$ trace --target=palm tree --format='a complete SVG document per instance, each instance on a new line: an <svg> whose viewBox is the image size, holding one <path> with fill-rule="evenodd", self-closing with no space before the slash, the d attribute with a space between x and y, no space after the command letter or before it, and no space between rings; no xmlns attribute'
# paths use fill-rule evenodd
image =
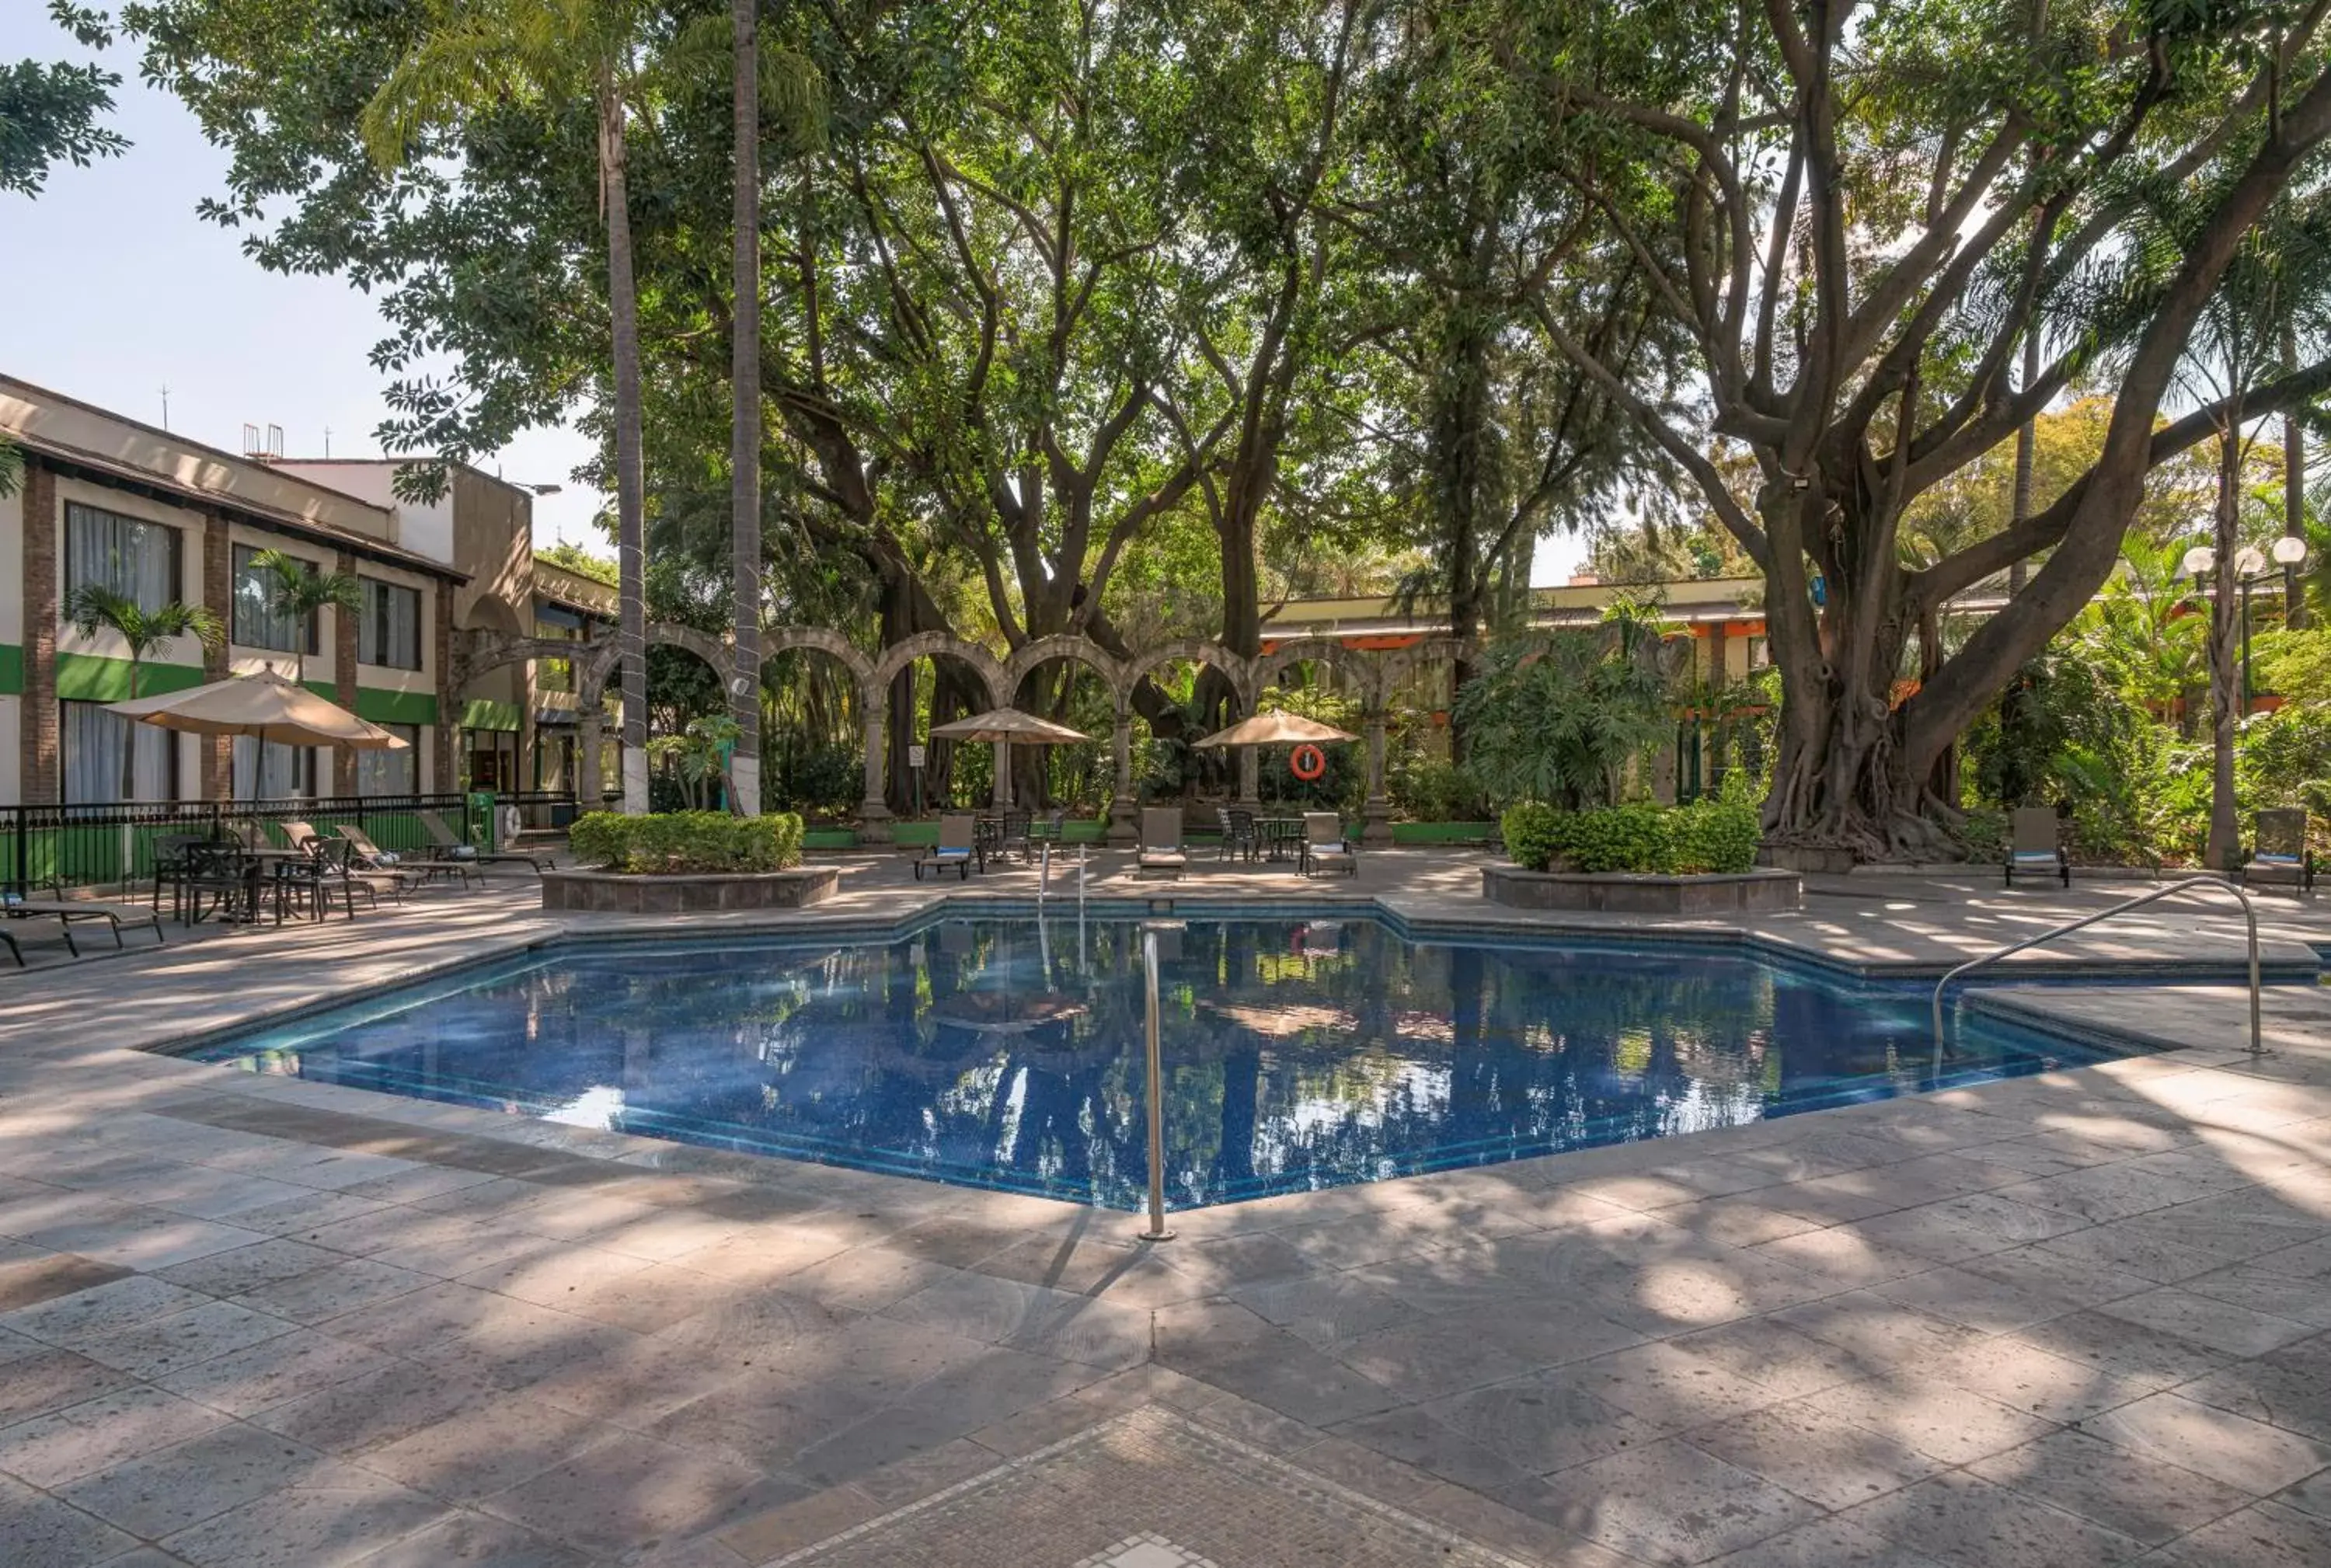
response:
<svg viewBox="0 0 2331 1568"><path fill-rule="evenodd" d="M758 0L732 0L734 82L732 400L732 529L734 610L732 709L737 732L731 762L732 804L737 813L752 817L760 812L761 689L759 614L761 603L760 452L761 446L760 366L759 139L760 113Z"/></svg>
<svg viewBox="0 0 2331 1568"><path fill-rule="evenodd" d="M553 104L587 91L596 110L600 196L605 224L614 399L619 585L618 647L623 739L623 811L636 814L647 811L647 781L641 365L626 171L627 94L635 85L641 14L635 0L452 0L436 28L424 34L392 71L364 111L360 130L376 164L385 169L404 162L416 136L430 127L457 127L518 95Z"/></svg>
<svg viewBox="0 0 2331 1568"><path fill-rule="evenodd" d="M337 613L357 614L362 608L362 589L357 576L345 572L318 572L309 562L271 548L252 556L251 565L264 578L271 606L291 615L303 634L295 637L295 680L304 687L305 629L318 613L328 607Z"/></svg>
<svg viewBox="0 0 2331 1568"><path fill-rule="evenodd" d="M75 588L65 602L65 613L77 632L86 639L102 630L113 632L128 648L130 700L139 698L143 661L161 642L191 635L206 650L214 651L224 643L225 629L217 614L206 607L171 601L147 612L135 600L98 583L87 582ZM126 803L135 798L134 721L124 720L133 725L131 737L125 740L121 765L120 800Z"/></svg>

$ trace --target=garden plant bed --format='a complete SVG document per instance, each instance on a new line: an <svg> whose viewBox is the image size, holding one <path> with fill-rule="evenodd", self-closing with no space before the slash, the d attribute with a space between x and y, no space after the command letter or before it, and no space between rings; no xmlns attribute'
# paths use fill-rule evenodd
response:
<svg viewBox="0 0 2331 1568"><path fill-rule="evenodd" d="M763 872L725 873L635 874L593 870L547 870L542 876L542 908L548 910L654 914L744 909L794 908L817 903L833 895L840 872L830 865Z"/></svg>
<svg viewBox="0 0 2331 1568"><path fill-rule="evenodd" d="M1491 902L1519 908L1680 916L1799 909L1802 903L1802 879L1793 872L1762 869L1741 873L1684 874L1595 873L1527 870L1513 866L1489 866L1482 869L1482 895Z"/></svg>

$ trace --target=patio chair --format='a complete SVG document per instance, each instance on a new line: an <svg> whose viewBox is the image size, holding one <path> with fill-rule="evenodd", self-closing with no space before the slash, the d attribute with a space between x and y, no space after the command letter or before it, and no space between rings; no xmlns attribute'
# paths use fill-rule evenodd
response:
<svg viewBox="0 0 2331 1568"><path fill-rule="evenodd" d="M2050 807L2023 807L2012 812L2011 842L2004 868L2005 886L2012 888L2017 874L2053 876L2069 889L2070 878L2069 856L2061 846L2057 813Z"/></svg>
<svg viewBox="0 0 2331 1568"><path fill-rule="evenodd" d="M186 855L189 846L209 841L205 835L176 834L158 837L154 842L152 852L153 882L149 908L158 914L160 893L166 885L173 891L173 918L181 918L184 897L182 880L186 866Z"/></svg>
<svg viewBox="0 0 2331 1568"><path fill-rule="evenodd" d="M276 824L285 841L285 847L294 850L302 850L324 837L311 824L304 821L287 819ZM269 847L264 841L252 845L256 849L265 849Z"/></svg>
<svg viewBox="0 0 2331 1568"><path fill-rule="evenodd" d="M238 919L254 917L258 862L239 838L198 841L185 847L177 886L185 903L183 917L187 924L198 924L205 917L205 897L211 898L211 910Z"/></svg>
<svg viewBox="0 0 2331 1568"><path fill-rule="evenodd" d="M1307 878L1316 870L1340 870L1348 875L1356 876L1356 848L1345 838L1341 819L1336 813L1308 813L1304 814L1305 836L1300 870Z"/></svg>
<svg viewBox="0 0 2331 1568"><path fill-rule="evenodd" d="M80 955L71 930L74 921L103 920L110 929L119 949L126 946L121 936L124 924L150 929L159 946L165 939L157 909L130 904L72 898L39 898L10 893L0 897L0 915L11 919L42 917L59 918L69 951L76 957Z"/></svg>
<svg viewBox="0 0 2331 1568"><path fill-rule="evenodd" d="M480 851L455 836L439 812L421 812L417 816L423 832L430 841L429 852L433 858L457 860L480 867L498 863L525 863L538 874L545 869L556 869L556 860L551 855L508 851L488 852Z"/></svg>
<svg viewBox="0 0 2331 1568"><path fill-rule="evenodd" d="M927 867L941 874L948 868L957 870L959 879L966 881L975 862L984 875L984 857L977 843L977 822L973 813L952 813L940 816L937 842L916 860L913 869L916 880L920 881Z"/></svg>
<svg viewBox="0 0 2331 1568"><path fill-rule="evenodd" d="M999 851L1008 854L1016 851L1023 862L1032 859L1032 815L1027 810L1011 809L1001 813Z"/></svg>
<svg viewBox="0 0 2331 1568"><path fill-rule="evenodd" d="M354 865L355 845L345 838L316 839L304 858L277 862L274 879L277 917L280 923L287 907L304 904L316 920L325 919L332 898L338 895L348 919L354 921L354 893L363 889L372 908L378 908L378 888L385 883L401 897L403 884L395 878L364 870Z"/></svg>
<svg viewBox="0 0 2331 1568"><path fill-rule="evenodd" d="M1256 857L1257 838L1254 814L1249 810L1219 806L1217 812L1221 838L1218 859L1226 860L1242 858L1251 860Z"/></svg>
<svg viewBox="0 0 2331 1568"><path fill-rule="evenodd" d="M1152 808L1142 810L1140 844L1137 860L1137 877L1155 875L1179 879L1187 868L1187 856L1183 848L1183 815L1179 808Z"/></svg>
<svg viewBox="0 0 2331 1568"><path fill-rule="evenodd" d="M4 930L0 930L0 944L5 945L20 969L27 967L20 947L14 936Z"/></svg>
<svg viewBox="0 0 2331 1568"><path fill-rule="evenodd" d="M422 858L411 860L380 849L363 829L341 823L333 830L354 847L350 863L366 872L386 874L423 883L439 877L458 877L466 890L479 873L471 867L459 860Z"/></svg>
<svg viewBox="0 0 2331 1568"><path fill-rule="evenodd" d="M2284 887L2301 898L2312 891L2316 870L2313 854L2307 846L2308 813L2299 807L2260 811L2256 817L2252 853L2240 871L2244 887Z"/></svg>

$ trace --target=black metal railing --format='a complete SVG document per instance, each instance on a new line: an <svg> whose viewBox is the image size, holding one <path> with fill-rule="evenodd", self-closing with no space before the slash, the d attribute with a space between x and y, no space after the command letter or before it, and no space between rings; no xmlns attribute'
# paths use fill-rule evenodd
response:
<svg viewBox="0 0 2331 1568"><path fill-rule="evenodd" d="M494 828L485 816L482 795L432 794L256 801L16 805L0 807L0 888L22 891L43 888L133 887L152 878L157 849L167 840L241 838L257 847L290 845L282 824L301 822L324 833L341 824L358 828L385 850L423 850L435 842L422 817L433 813L447 832L463 842L490 842ZM557 800L564 799L571 820L573 798L538 792L530 797L508 797L551 813Z"/></svg>

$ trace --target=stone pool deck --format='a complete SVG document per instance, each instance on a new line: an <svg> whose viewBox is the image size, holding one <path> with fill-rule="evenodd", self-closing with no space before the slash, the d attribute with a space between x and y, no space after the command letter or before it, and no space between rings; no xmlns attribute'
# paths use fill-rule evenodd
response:
<svg viewBox="0 0 2331 1568"><path fill-rule="evenodd" d="M2289 1568L2331 1561L2331 991L2272 987L2267 1058L2241 1052L2238 992L2182 984L2000 991L1987 1003L2136 1031L2175 1049L2100 1066L1678 1138L1177 1215L1177 1240L1144 1249L1124 1214L659 1143L187 1063L134 1049L566 930L623 931L617 918L543 916L526 880L366 920L220 936L0 979L0 1563L228 1566L937 1563L1027 1568L1197 1563L1905 1564ZM2002 895L1986 879L1813 879L1803 914L1755 917L1759 937L1841 965L1933 968L2110 901L2126 887ZM1369 854L1356 885L1227 868L1161 887L1101 860L1096 897L1375 898L1412 923L1482 920L1475 856ZM2231 962L2240 921L2176 906L2065 950L2089 964ZM909 913L961 889L913 886L900 860L852 858L836 899L783 923L816 928ZM2293 963L2331 930L2323 910L2269 904L2269 948ZM1518 927L1624 931L1653 922L1495 911ZM1033 897L1028 872L971 883L990 896ZM691 929L778 924L758 916L695 917Z"/></svg>

